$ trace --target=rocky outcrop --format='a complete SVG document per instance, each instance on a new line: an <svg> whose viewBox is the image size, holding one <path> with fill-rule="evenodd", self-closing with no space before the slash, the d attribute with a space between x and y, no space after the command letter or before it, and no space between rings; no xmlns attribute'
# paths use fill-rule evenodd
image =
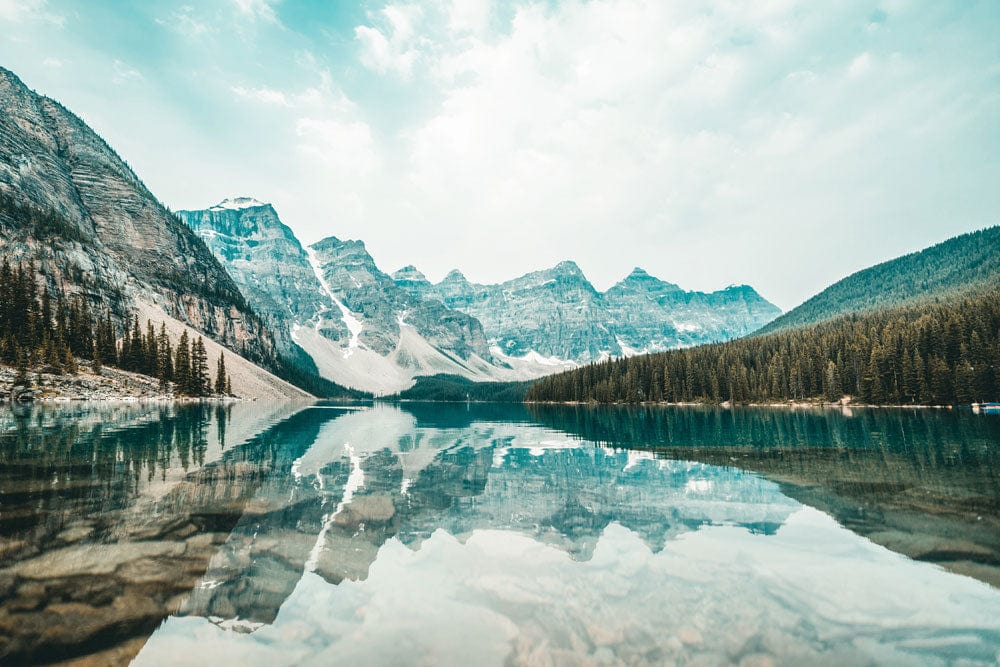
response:
<svg viewBox="0 0 1000 667"><path fill-rule="evenodd" d="M7 394L12 402L25 401L26 392L30 392L31 400L164 400L173 398L172 390L161 387L157 380L140 374L107 367L96 373L90 368L82 366L77 374L69 375L44 367L29 369L31 385L15 385L16 370L0 364L0 400Z"/></svg>
<svg viewBox="0 0 1000 667"><path fill-rule="evenodd" d="M600 358L602 354L618 355L622 352L609 326L608 312L603 307L601 296L574 262L564 261L550 269L536 272L496 285L471 284L458 270L450 272L441 283L424 290L424 294L440 299L448 307L471 314L481 322L492 344L507 356L522 357L533 352L542 356L579 361L588 361Z"/></svg>
<svg viewBox="0 0 1000 667"><path fill-rule="evenodd" d="M641 268L636 268L624 279L604 293L603 299L610 316L609 320L619 342L628 349L644 352L652 352L728 340L746 335L758 329L781 313L780 309L764 299L750 285L733 286L711 293L684 291L676 285L651 276Z"/></svg>
<svg viewBox="0 0 1000 667"><path fill-rule="evenodd" d="M412 327L435 348L464 360L475 354L487 361L490 356L482 327L474 317L447 308L439 301L423 298L399 287L390 276L379 270L363 242L354 240L342 241L334 237L329 237L311 246L326 289L355 316L361 320L359 342L382 355L389 354L398 347L402 327Z"/></svg>
<svg viewBox="0 0 1000 667"><path fill-rule="evenodd" d="M14 261L33 261L41 275L52 284L60 284L85 295L97 307L111 307L121 318L130 317L137 298L155 303L175 318L252 359L263 360L271 356L274 346L271 336L246 303L236 284L200 239L153 196L127 164L90 127L60 104L29 89L10 71L0 68L0 191L4 205L0 211L0 252Z"/></svg>
<svg viewBox="0 0 1000 667"><path fill-rule="evenodd" d="M283 355L297 356L299 351L291 338L291 325L295 323L305 324L329 306L310 264L306 252L292 231L282 223L272 205L247 197L240 197L225 200L205 210L181 210L176 213L205 243L246 295L252 308L265 319ZM331 337L338 338L346 337L347 331L341 319L327 324Z"/></svg>
<svg viewBox="0 0 1000 667"><path fill-rule="evenodd" d="M629 355L726 340L752 332L781 313L779 309L762 298L749 286L730 287L713 293L688 292L652 276L639 268L604 293L597 291L574 262L564 261L552 268L493 285L472 284L456 269L434 286L412 265L396 273L397 285L416 295L438 299L450 308L470 314L481 322L490 342L502 355L519 358L529 356L588 362L611 356Z"/></svg>

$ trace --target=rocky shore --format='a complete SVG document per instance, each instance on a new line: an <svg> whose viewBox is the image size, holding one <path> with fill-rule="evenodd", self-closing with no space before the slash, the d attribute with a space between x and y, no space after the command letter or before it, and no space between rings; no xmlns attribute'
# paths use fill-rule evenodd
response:
<svg viewBox="0 0 1000 667"><path fill-rule="evenodd" d="M162 388L158 380L144 375L107 367L102 368L98 374L90 367L81 363L78 373L74 375L59 373L54 369L46 367L31 369L28 374L31 392L30 400L54 401L147 400L170 400L175 397L171 388ZM0 396L8 401L17 376L16 368L0 365Z"/></svg>

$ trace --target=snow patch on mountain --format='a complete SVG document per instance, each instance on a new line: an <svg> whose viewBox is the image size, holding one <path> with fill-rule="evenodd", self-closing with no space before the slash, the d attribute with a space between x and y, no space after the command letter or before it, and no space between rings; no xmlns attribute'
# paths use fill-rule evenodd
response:
<svg viewBox="0 0 1000 667"><path fill-rule="evenodd" d="M247 208L261 207L267 204L252 197L236 197L232 198L227 198L218 204L209 208L209 210L239 210Z"/></svg>
<svg viewBox="0 0 1000 667"><path fill-rule="evenodd" d="M324 277L322 267L314 249L310 247L305 249L310 264L323 291L338 308L348 329L350 336L347 349L342 353L345 359L350 358L360 346L360 336L364 326L363 322L354 315L334 294L330 286ZM316 322L317 328L322 320L322 312Z"/></svg>

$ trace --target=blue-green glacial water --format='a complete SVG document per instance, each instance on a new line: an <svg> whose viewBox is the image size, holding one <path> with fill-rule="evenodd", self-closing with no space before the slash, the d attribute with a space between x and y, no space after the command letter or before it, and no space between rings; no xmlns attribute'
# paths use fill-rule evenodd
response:
<svg viewBox="0 0 1000 667"><path fill-rule="evenodd" d="M56 405L0 410L0 664L31 664L86 657L94 664L181 665L826 665L995 665L1000 654L1000 417L948 411L544 407L426 404L348 406L241 403L225 405Z"/></svg>

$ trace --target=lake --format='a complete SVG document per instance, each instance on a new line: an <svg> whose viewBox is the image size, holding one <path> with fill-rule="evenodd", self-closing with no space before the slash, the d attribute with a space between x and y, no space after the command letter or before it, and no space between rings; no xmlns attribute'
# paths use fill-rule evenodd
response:
<svg viewBox="0 0 1000 667"><path fill-rule="evenodd" d="M83 664L192 665L836 665L996 665L1000 654L1000 417L945 410L867 410L674 407L614 408L457 404L309 405L249 403L219 405L79 404L0 407L0 664L29 664L87 657Z"/></svg>

